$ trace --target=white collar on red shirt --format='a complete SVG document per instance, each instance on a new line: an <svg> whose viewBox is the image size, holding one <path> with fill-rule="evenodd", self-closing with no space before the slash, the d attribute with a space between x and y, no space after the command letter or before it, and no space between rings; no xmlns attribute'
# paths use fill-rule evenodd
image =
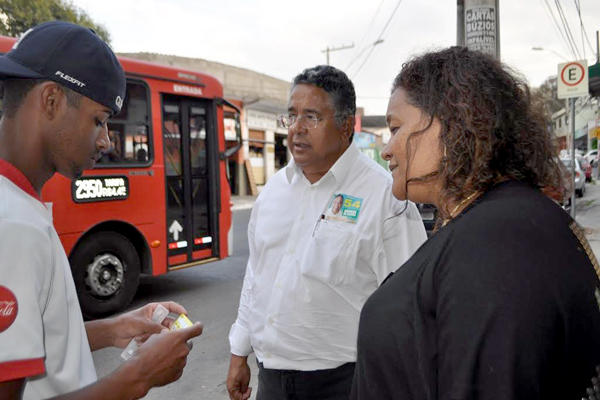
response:
<svg viewBox="0 0 600 400"><path fill-rule="evenodd" d="M22 190L39 201L44 204L42 200L38 194L35 190L32 184L22 172L16 167L10 163L0 158L0 175L5 177L13 183Z"/></svg>

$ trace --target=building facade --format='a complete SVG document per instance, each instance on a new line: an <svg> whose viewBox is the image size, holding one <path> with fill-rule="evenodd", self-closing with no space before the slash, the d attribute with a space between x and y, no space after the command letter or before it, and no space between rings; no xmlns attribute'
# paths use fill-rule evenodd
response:
<svg viewBox="0 0 600 400"><path fill-rule="evenodd" d="M599 125L597 122L600 116L598 112L598 99L582 98L576 100L575 117L575 148L585 153L587 151L597 147L597 136L598 130L594 128ZM571 136L571 124L570 126L571 113L570 109L564 108L552 114L552 125L555 137L556 137L559 151L565 150L566 151L570 150Z"/></svg>
<svg viewBox="0 0 600 400"><path fill-rule="evenodd" d="M120 53L121 56L207 73L216 77L223 85L225 99L241 110L240 122L242 134L243 148L231 157L228 164L231 190L234 195L255 195L271 176L291 159L287 145L287 129L277 127L277 115L287 112L287 105L291 82L279 79L246 69L206 60L151 53ZM235 146L236 130L235 112L226 108L225 119L225 138L229 147Z"/></svg>

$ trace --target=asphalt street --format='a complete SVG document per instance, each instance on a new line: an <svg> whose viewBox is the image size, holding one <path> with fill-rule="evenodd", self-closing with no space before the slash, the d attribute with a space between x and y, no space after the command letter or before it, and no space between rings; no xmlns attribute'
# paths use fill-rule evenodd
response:
<svg viewBox="0 0 600 400"><path fill-rule="evenodd" d="M167 386L151 390L146 399L157 400L225 400L229 399L225 384L230 357L228 339L229 330L236 317L239 300L248 254L246 231L251 210L245 209L233 212L234 232L234 255L221 261L169 273L162 276L142 279L139 290L130 309L139 307L149 302L173 300L184 306L187 310L192 321L201 321L204 325L204 333L198 338L194 339L194 347L189 356L184 374L179 381ZM93 356L99 377L106 375L121 365L120 349L109 348L94 352ZM252 372L251 386L256 390L256 378L257 370L254 357L252 355L250 361Z"/></svg>

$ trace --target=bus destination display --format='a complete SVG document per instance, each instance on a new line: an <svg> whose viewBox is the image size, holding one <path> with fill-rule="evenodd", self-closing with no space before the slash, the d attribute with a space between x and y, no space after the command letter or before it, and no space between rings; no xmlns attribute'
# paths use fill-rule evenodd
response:
<svg viewBox="0 0 600 400"><path fill-rule="evenodd" d="M129 195L129 184L127 176L94 176L92 177L83 177L76 180L72 181L72 195L73 201L80 203L100 201L128 199Z"/></svg>

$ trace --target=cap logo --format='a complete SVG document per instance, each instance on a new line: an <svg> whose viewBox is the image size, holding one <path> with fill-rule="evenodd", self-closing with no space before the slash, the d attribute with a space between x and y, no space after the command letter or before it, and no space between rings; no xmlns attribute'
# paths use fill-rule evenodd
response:
<svg viewBox="0 0 600 400"><path fill-rule="evenodd" d="M117 96L115 102L118 108L121 109L123 104L123 99L119 96Z"/></svg>
<svg viewBox="0 0 600 400"><path fill-rule="evenodd" d="M63 79L71 83L76 84L79 88L86 86L86 84L80 81L75 78L63 73L64 72L58 71L56 71L55 75L57 75L61 77Z"/></svg>
<svg viewBox="0 0 600 400"><path fill-rule="evenodd" d="M18 305L17 300L13 292L4 286L0 286L0 333L6 330L12 325L16 318L18 310Z"/></svg>
<svg viewBox="0 0 600 400"><path fill-rule="evenodd" d="M31 28L28 30L20 36L20 37L15 43L12 48L13 50L17 48L20 43L25 37L26 36L34 29L32 28Z"/></svg>

